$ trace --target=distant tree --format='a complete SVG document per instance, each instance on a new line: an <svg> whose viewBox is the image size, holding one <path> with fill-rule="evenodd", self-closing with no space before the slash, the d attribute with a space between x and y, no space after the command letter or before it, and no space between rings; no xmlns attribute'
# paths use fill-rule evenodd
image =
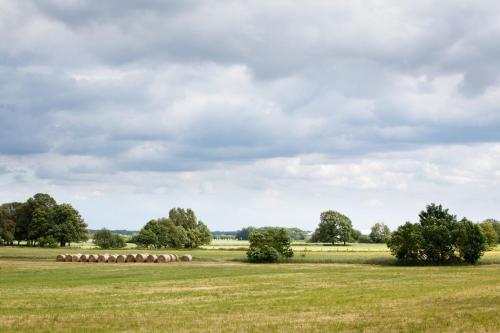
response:
<svg viewBox="0 0 500 333"><path fill-rule="evenodd" d="M359 240L362 235L361 231L358 230L353 228L351 232L351 240L355 242L359 242Z"/></svg>
<svg viewBox="0 0 500 333"><path fill-rule="evenodd" d="M361 243L372 243L372 242L371 238L368 235L362 234L358 237L358 242Z"/></svg>
<svg viewBox="0 0 500 333"><path fill-rule="evenodd" d="M488 246L493 247L499 242L500 238L499 239L499 234L495 228L495 224L500 225L497 221L490 219L482 222L480 225L482 229L483 233L486 238ZM497 230L500 232L500 229Z"/></svg>
<svg viewBox="0 0 500 333"><path fill-rule="evenodd" d="M321 242L330 242L333 244L337 241L342 241L345 245L347 241L349 241L352 229L352 223L350 219L346 216L338 212L330 210L321 213L320 218L320 222L318 227L314 233L312 239Z"/></svg>
<svg viewBox="0 0 500 333"><path fill-rule="evenodd" d="M236 239L241 240L249 240L250 235L254 230L255 232L256 228L251 226L247 227L237 231L235 237Z"/></svg>
<svg viewBox="0 0 500 333"><path fill-rule="evenodd" d="M99 247L103 249L118 248L122 248L126 246L126 243L123 237L110 231L106 229L102 229L94 233L93 238L93 243Z"/></svg>
<svg viewBox="0 0 500 333"><path fill-rule="evenodd" d="M486 240L479 225L474 223L464 218L460 222L455 223L453 233L454 242L460 254L461 258L470 263L475 263L483 254L486 249Z"/></svg>
<svg viewBox="0 0 500 333"><path fill-rule="evenodd" d="M250 245L247 254L248 260L251 262L275 262L281 259L293 257L293 251L291 248L291 240L284 228L274 228L272 229L268 229L264 234L259 231L254 231L250 236Z"/></svg>
<svg viewBox="0 0 500 333"><path fill-rule="evenodd" d="M390 233L391 233L389 228L386 224L382 223L376 223L376 224L372 226L370 235L369 236L373 243L386 243L390 237Z"/></svg>

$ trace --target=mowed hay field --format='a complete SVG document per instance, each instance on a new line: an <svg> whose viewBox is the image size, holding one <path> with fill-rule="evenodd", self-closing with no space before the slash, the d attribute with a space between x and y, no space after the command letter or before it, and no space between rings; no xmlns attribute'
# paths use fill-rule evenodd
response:
<svg viewBox="0 0 500 333"><path fill-rule="evenodd" d="M56 249L0 248L0 332L138 332L142 331L183 332L288 332L292 331L315 332L349 331L358 332L400 331L417 332L500 332L500 249L487 253L481 264L472 266L420 266L406 267L394 265L389 254L383 251L335 252L306 252L304 257L299 253L292 263L263 265L249 264L236 261L244 258L244 251L218 250L187 251L194 255L194 261L189 263L149 264L99 264L54 262L55 254L63 252L83 252L78 249L65 250ZM148 250L153 253L170 252ZM180 255L186 251L172 251Z"/></svg>

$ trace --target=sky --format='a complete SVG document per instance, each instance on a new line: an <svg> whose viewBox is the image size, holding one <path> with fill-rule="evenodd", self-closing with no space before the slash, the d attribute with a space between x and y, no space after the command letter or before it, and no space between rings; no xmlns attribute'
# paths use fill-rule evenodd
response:
<svg viewBox="0 0 500 333"><path fill-rule="evenodd" d="M171 207L191 207L212 230L235 230L245 226L291 226L313 231L323 210L335 210L350 217L355 228L366 230L376 222L386 222L392 229L407 221L417 221L418 213L430 202L441 203L456 215L477 221L500 217L500 2L496 1L246 1L185 1L0 0L0 202L23 201L38 192L50 193L58 202L68 202L78 209L90 228L137 229L151 219L167 215Z"/></svg>

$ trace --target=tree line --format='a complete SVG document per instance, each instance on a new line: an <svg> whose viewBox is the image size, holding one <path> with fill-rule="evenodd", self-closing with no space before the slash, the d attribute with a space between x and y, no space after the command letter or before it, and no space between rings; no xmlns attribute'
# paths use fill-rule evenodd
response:
<svg viewBox="0 0 500 333"><path fill-rule="evenodd" d="M42 246L53 247L58 245L63 246L70 243L88 240L87 225L77 210L67 203L59 204L50 195L42 193L38 193L28 199L24 202L11 202L0 205L0 243L7 245L23 242L30 246Z"/></svg>

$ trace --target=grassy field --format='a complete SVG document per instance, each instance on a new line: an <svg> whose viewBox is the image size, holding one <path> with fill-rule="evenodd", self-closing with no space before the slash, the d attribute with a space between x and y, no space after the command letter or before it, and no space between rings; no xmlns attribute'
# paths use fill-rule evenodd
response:
<svg viewBox="0 0 500 333"><path fill-rule="evenodd" d="M415 332L500 332L500 247L486 254L480 265L403 267L395 265L388 252L378 244L372 250L346 251L310 251L298 253L290 264L259 265L243 263L244 250L202 250L190 251L196 260L192 263L152 264L113 264L59 263L54 261L55 253L61 253L60 249L0 248L0 332L144 332L148 331L175 332L285 332L296 331L319 332L345 331L360 332L400 331ZM65 250L61 252L83 252L80 248Z"/></svg>

